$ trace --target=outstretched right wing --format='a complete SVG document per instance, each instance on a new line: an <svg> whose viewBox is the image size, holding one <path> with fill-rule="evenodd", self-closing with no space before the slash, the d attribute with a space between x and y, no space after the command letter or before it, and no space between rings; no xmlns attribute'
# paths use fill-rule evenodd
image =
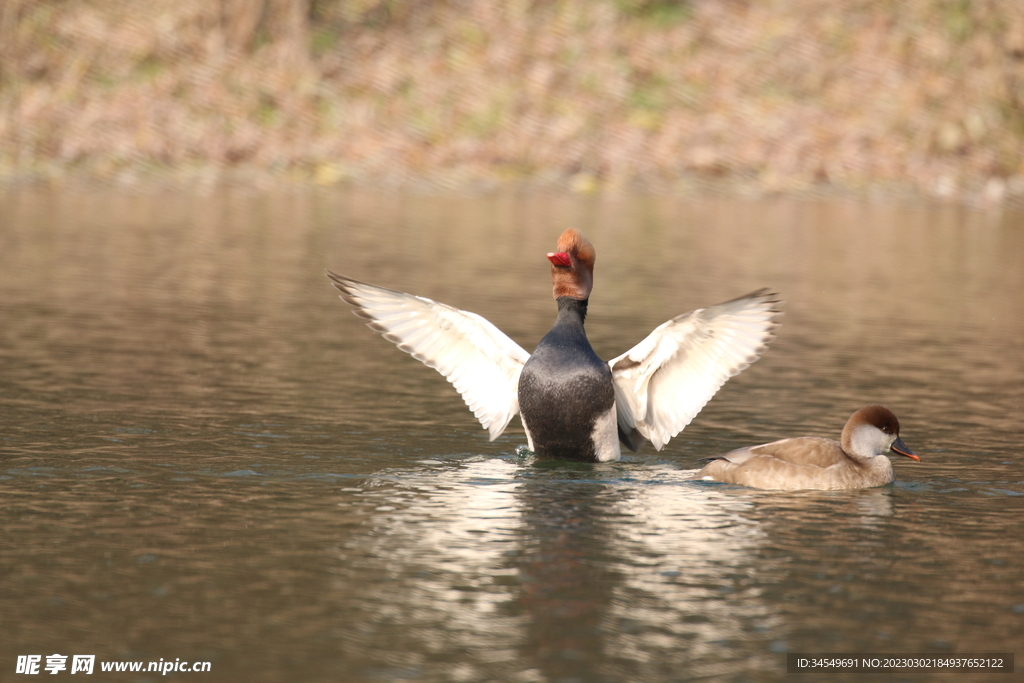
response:
<svg viewBox="0 0 1024 683"><path fill-rule="evenodd" d="M520 374L529 354L491 323L481 316L421 297L357 281L327 270L327 274L343 300L354 307L355 314L368 320L367 324L401 349L442 374L456 389L493 440L501 434L518 410L518 384Z"/></svg>

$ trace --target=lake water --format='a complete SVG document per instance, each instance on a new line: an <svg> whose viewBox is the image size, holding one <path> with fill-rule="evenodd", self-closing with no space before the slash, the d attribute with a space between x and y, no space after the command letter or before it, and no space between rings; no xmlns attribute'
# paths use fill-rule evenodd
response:
<svg viewBox="0 0 1024 683"><path fill-rule="evenodd" d="M778 681L816 678L786 673L786 653L1024 653L1024 212L886 202L708 197L582 197L531 192L476 196L438 196L317 190L282 192L7 188L0 201L0 680L14 680L19 655L66 655L93 654L97 661L209 661L207 673L103 673L98 680L532 682ZM518 420L493 444L446 381L367 329L337 297L323 269L439 300L486 316L529 351L555 319L546 253L570 225L585 232L597 248L596 282L587 325L595 350L606 359L619 354L671 316L769 285L784 297L786 317L768 354L725 386L690 426L659 453L649 447L609 465L536 464L514 455L525 438ZM690 480L698 460L739 446L804 434L836 437L853 410L876 401L893 409L920 464L899 457L893 486L861 491L772 493ZM1005 675L908 673L882 675L883 680L1009 680ZM816 680L873 680L872 674L846 674Z"/></svg>

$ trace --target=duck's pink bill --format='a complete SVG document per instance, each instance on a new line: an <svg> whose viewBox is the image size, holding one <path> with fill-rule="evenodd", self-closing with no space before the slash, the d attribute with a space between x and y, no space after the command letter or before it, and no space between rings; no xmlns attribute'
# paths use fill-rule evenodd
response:
<svg viewBox="0 0 1024 683"><path fill-rule="evenodd" d="M570 267L571 265L571 260L569 254L564 252L558 253L547 253L548 260L555 266Z"/></svg>

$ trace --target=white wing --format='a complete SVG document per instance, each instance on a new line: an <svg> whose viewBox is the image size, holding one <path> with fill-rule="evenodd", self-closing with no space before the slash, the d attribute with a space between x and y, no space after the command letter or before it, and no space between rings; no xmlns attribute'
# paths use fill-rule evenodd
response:
<svg viewBox="0 0 1024 683"><path fill-rule="evenodd" d="M628 437L634 431L646 438L659 450L673 437L683 430L726 381L746 368L764 351L781 314L775 294L763 289L734 300L681 315L659 326L647 337L626 353L609 362L613 375L620 428Z"/></svg>
<svg viewBox="0 0 1024 683"><path fill-rule="evenodd" d="M517 392L520 372L530 354L481 316L417 296L357 281L327 270L327 274L336 288L341 291L341 298L355 308L355 314L368 320L368 326L426 365L439 371L456 389L489 434L492 441L499 436L519 409Z"/></svg>

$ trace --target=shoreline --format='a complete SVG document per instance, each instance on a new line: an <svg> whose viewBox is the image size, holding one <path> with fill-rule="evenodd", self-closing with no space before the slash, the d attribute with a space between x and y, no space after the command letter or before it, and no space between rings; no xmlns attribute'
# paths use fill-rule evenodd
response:
<svg viewBox="0 0 1024 683"><path fill-rule="evenodd" d="M717 196L748 200L779 198L806 200L838 200L959 205L971 208L1024 207L1024 176L944 194L922 191L911 183L877 183L855 188L824 184L795 188L772 188L756 180L710 179L697 176L653 183L638 181L609 185L589 176L543 177L510 180L493 176L469 176L464 174L400 175L373 177L318 178L315 173L275 172L257 167L236 166L225 168L123 168L114 173L62 168L50 168L35 174L0 174L0 192L28 188L88 188L151 192L247 188L256 191L284 191L323 190L475 195L533 192L588 196L671 196L680 197Z"/></svg>
<svg viewBox="0 0 1024 683"><path fill-rule="evenodd" d="M896 7L874 0L838 7L824 0L753 3L700 0L519 0L507 3L344 1L251 0L122 2L13 0L0 19L0 183L73 182L208 184L240 182L435 188L474 191L522 186L552 187L578 193L724 191L755 195L893 195L972 203L1018 202L1024 194L1024 2L989 0L951 5L940 0L911 0Z"/></svg>

